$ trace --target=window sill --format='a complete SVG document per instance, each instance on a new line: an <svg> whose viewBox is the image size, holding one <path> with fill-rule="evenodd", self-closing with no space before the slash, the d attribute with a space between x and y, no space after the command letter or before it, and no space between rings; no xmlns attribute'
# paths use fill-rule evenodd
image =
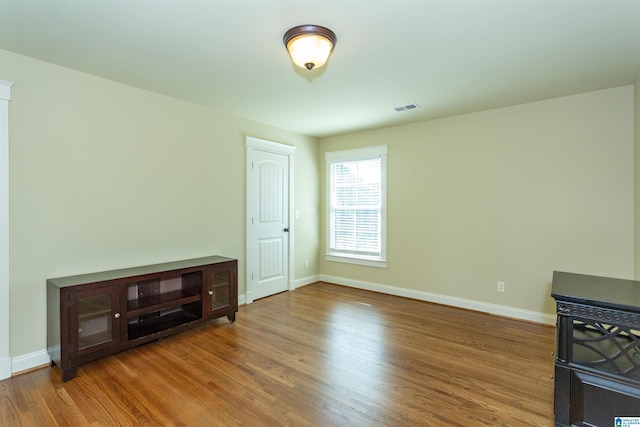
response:
<svg viewBox="0 0 640 427"><path fill-rule="evenodd" d="M373 267L380 268L387 268L386 261L366 259L352 256L340 255L327 254L325 258L328 261L347 263Z"/></svg>

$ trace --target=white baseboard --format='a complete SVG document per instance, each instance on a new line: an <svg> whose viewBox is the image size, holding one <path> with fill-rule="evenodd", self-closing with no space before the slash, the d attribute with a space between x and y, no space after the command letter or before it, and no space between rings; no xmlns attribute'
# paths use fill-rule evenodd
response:
<svg viewBox="0 0 640 427"><path fill-rule="evenodd" d="M415 290L349 279L334 276L320 275L319 280L360 289L372 291L414 299L478 311L522 320L551 325L555 325L556 319L554 315L484 302Z"/></svg>
<svg viewBox="0 0 640 427"><path fill-rule="evenodd" d="M308 276L303 278L292 280L289 283L289 290L292 291L306 285L318 282L320 278L317 274L312 276ZM247 294L242 294L238 296L238 305L242 305L247 303Z"/></svg>
<svg viewBox="0 0 640 427"><path fill-rule="evenodd" d="M304 286L314 283L315 283L321 280L319 275L312 275L314 276L309 276L295 280L293 289L297 289Z"/></svg>
<svg viewBox="0 0 640 427"><path fill-rule="evenodd" d="M46 350L42 350L24 355L14 357L12 360L12 369L11 367L12 374L20 373L20 372L32 369L41 366L50 364L51 360Z"/></svg>
<svg viewBox="0 0 640 427"><path fill-rule="evenodd" d="M12 373L11 364L11 358L9 357L5 357L1 359L0 360L0 380L2 380L11 377L11 371Z"/></svg>

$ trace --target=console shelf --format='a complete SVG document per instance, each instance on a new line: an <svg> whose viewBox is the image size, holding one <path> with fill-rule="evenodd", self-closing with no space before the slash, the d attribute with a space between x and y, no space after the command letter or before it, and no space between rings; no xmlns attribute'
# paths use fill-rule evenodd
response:
<svg viewBox="0 0 640 427"><path fill-rule="evenodd" d="M127 303L127 317L130 318L159 311L165 309L179 306L191 303L192 302L201 301L203 295L190 295L183 291L179 290L150 296L143 297L133 300L129 300Z"/></svg>
<svg viewBox="0 0 640 427"><path fill-rule="evenodd" d="M167 330L201 319L196 315L184 310L178 310L165 315L161 315L147 318L138 322L128 325L128 340L135 340L149 336Z"/></svg>
<svg viewBox="0 0 640 427"><path fill-rule="evenodd" d="M81 364L154 340L188 329L212 319L225 316L233 323L238 309L237 297L237 260L218 256L209 257L96 273L51 279L47 280L47 346L52 365L57 365L61 369L63 382L71 379Z"/></svg>

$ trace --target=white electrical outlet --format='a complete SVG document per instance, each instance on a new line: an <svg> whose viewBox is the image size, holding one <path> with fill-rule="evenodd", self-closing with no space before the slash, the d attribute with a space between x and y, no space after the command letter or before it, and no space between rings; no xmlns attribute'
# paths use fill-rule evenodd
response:
<svg viewBox="0 0 640 427"><path fill-rule="evenodd" d="M500 292L505 292L505 282L499 282L501 281L497 282L497 291Z"/></svg>
<svg viewBox="0 0 640 427"><path fill-rule="evenodd" d="M310 261L306 260L304 262L304 268L307 269L309 268L309 262Z"/></svg>

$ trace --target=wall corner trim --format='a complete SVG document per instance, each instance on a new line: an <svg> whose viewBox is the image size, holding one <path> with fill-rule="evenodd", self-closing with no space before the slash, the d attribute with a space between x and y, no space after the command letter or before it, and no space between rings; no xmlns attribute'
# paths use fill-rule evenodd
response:
<svg viewBox="0 0 640 427"><path fill-rule="evenodd" d="M15 83L7 81L1 80L0 81L0 99L6 100L9 101L11 100L11 89L14 84Z"/></svg>
<svg viewBox="0 0 640 427"><path fill-rule="evenodd" d="M11 98L11 92L12 82L0 80L0 380L11 376L11 361L9 345L10 341L9 290L9 167L9 102Z"/></svg>

